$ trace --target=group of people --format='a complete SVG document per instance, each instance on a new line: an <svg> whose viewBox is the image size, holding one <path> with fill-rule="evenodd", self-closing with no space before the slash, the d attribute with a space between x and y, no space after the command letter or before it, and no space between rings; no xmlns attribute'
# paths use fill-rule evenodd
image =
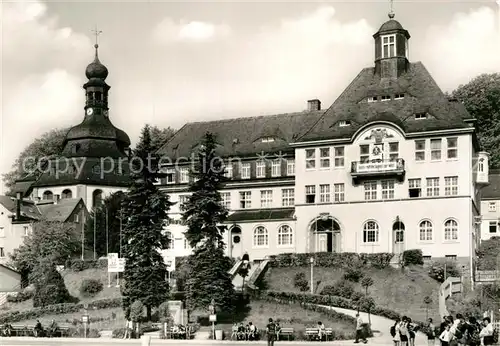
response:
<svg viewBox="0 0 500 346"><path fill-rule="evenodd" d="M57 336L56 335L59 330L59 328L55 320L52 320L47 330L44 329L40 320L37 320L35 325L33 329L33 333L35 337L42 337L46 336L51 337ZM0 330L0 336L9 337L13 336L14 328L9 323L5 323Z"/></svg>
<svg viewBox="0 0 500 346"><path fill-rule="evenodd" d="M232 340L243 340L250 341L257 340L258 338L258 330L256 326L251 322L250 322L245 326L244 327L243 323L237 324L239 323L234 323L232 327L231 341Z"/></svg>
<svg viewBox="0 0 500 346"><path fill-rule="evenodd" d="M493 325L489 317L484 317L482 323L478 322L476 318L472 317L465 319L462 314L457 314L455 319L451 316L446 316L440 326L439 331L439 339L442 346L482 346L495 345L498 341L498 334ZM428 334L429 341L429 345L434 345L435 343L434 338L430 338L431 334ZM432 321L430 318L429 325L432 325Z"/></svg>
<svg viewBox="0 0 500 346"><path fill-rule="evenodd" d="M390 332L395 346L414 346L415 342L416 333L419 329L419 326L413 323L412 324L412 319L406 316L404 316L396 321L395 324L391 327Z"/></svg>

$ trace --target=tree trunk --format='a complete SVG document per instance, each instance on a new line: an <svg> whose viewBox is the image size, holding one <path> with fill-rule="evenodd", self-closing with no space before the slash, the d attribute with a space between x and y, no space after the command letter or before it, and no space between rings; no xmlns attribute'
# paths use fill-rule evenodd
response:
<svg viewBox="0 0 500 346"><path fill-rule="evenodd" d="M148 306L146 307L147 311L147 321L151 321L152 315L152 310L151 306Z"/></svg>

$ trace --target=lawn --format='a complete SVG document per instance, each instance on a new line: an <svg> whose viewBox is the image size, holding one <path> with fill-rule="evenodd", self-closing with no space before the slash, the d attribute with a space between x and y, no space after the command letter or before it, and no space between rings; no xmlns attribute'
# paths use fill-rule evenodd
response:
<svg viewBox="0 0 500 346"><path fill-rule="evenodd" d="M426 308L423 302L423 297L429 296L433 299L433 303L429 307L429 317L439 320L438 294L439 290L439 283L428 276L426 269L417 266L407 267L403 273L401 269L387 268L382 270L373 268L366 269L365 274L373 279L374 283L369 289L369 293L374 299L378 306L393 310L401 314L407 315L415 320L425 321L426 317ZM269 290L298 292L298 289L294 287L294 275L299 272L304 272L308 281L310 276L310 269L306 267L293 267L289 268L270 268L264 277ZM343 278L343 270L334 268L323 268L318 267L314 268L314 281L321 280L321 282L315 291L319 294L324 286L333 284ZM357 290L364 291L360 284L355 284Z"/></svg>

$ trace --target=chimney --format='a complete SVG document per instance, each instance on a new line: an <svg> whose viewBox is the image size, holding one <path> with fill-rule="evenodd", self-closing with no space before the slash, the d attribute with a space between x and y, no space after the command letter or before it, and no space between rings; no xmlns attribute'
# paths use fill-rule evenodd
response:
<svg viewBox="0 0 500 346"><path fill-rule="evenodd" d="M21 214L21 210L22 196L21 192L17 192L16 195L16 214L15 219L18 220L20 219Z"/></svg>
<svg viewBox="0 0 500 346"><path fill-rule="evenodd" d="M53 204L58 204L60 197L60 195L56 194L54 194L53 197Z"/></svg>
<svg viewBox="0 0 500 346"><path fill-rule="evenodd" d="M321 110L321 101L317 99L307 100L308 106L308 111L317 111Z"/></svg>

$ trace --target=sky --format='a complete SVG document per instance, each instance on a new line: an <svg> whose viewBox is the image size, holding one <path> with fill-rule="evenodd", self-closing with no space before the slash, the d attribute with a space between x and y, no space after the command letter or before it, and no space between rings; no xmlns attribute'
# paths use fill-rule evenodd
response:
<svg viewBox="0 0 500 346"><path fill-rule="evenodd" d="M314 1L305 2L283 1L126 1L9 1L1 0L1 69L0 174L8 172L19 153L37 137L51 129L77 125L83 120L85 68L93 60L95 37L91 31L97 27L102 33L99 37L99 58L109 71L107 82L111 87L109 98L110 118L116 126L126 131L134 144L144 123L177 129L187 122L303 111L308 99L319 98L327 108L363 67L373 66L374 52L373 35L388 18L389 1ZM395 17L410 34L410 61L422 61L444 91L451 91L482 73L500 72L500 1L402 1L394 0Z"/></svg>

